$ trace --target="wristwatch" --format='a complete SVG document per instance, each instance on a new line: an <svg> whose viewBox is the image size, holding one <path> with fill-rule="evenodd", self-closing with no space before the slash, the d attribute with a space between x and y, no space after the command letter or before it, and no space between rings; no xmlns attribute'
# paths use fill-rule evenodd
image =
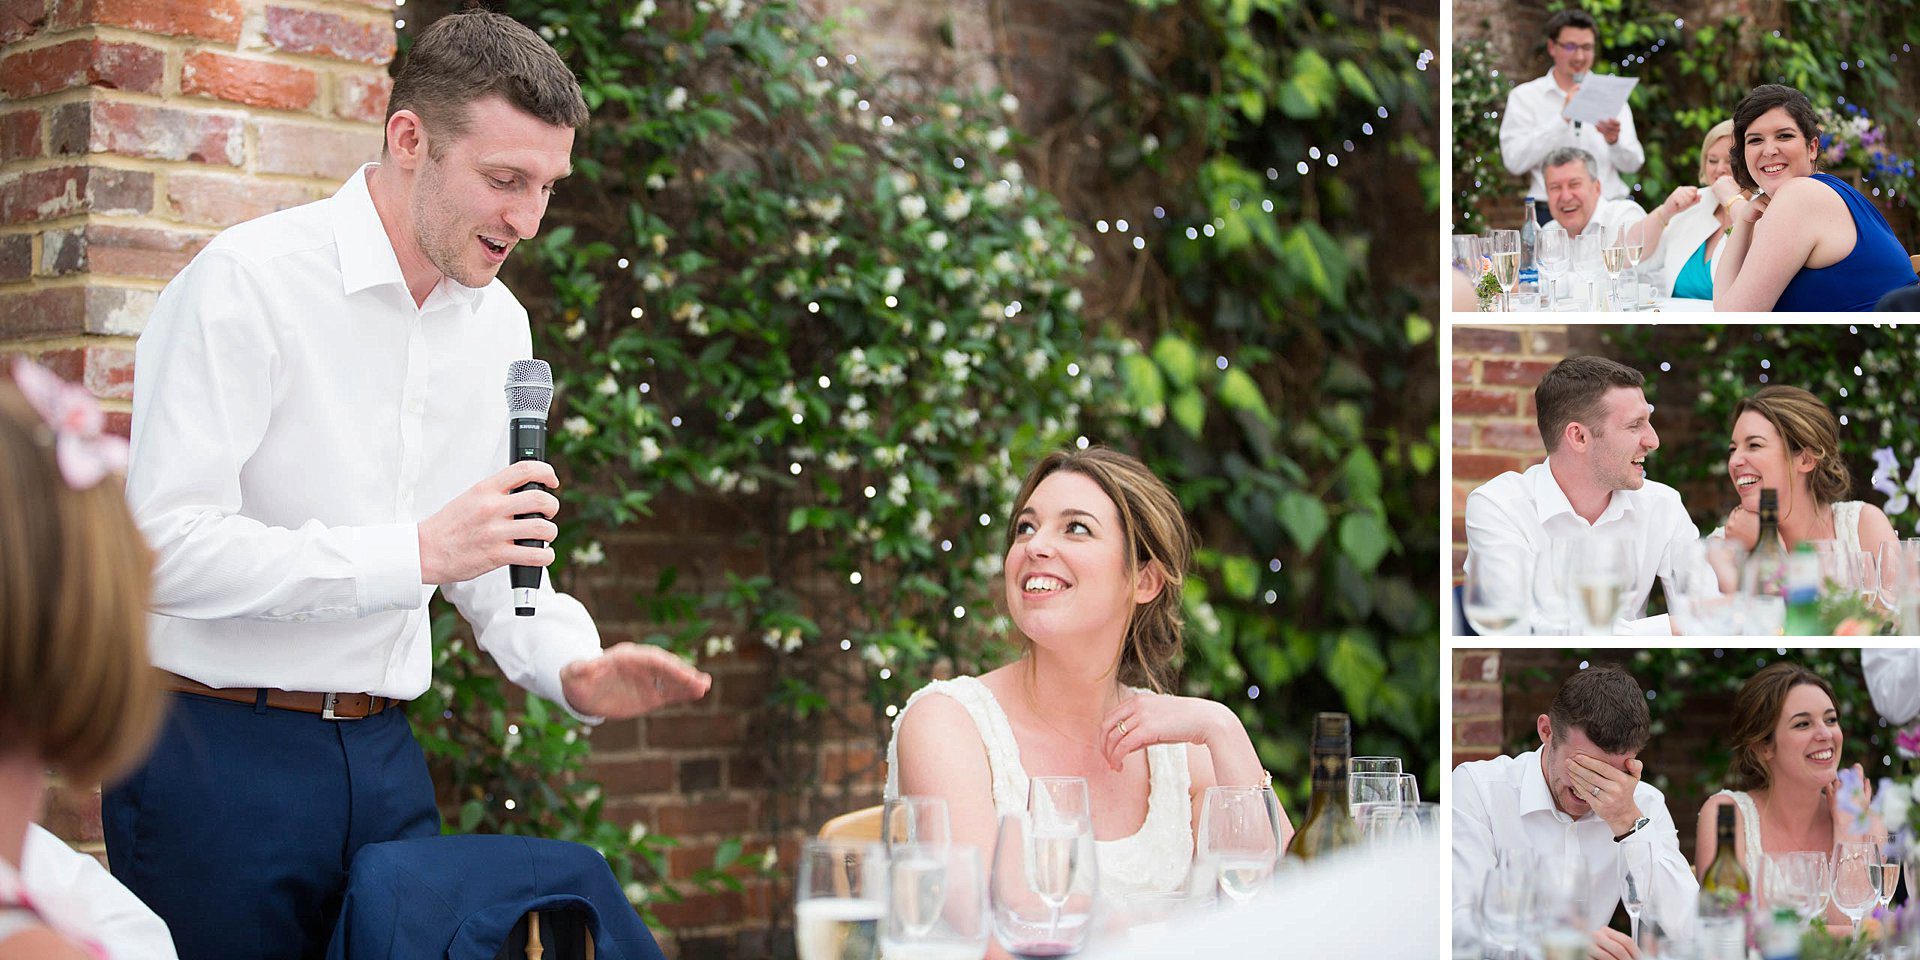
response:
<svg viewBox="0 0 1920 960"><path fill-rule="evenodd" d="M1641 816L1635 820L1630 828L1625 832L1613 838L1616 843L1623 841L1637 832L1646 826L1650 823L1650 818L1646 816Z"/></svg>

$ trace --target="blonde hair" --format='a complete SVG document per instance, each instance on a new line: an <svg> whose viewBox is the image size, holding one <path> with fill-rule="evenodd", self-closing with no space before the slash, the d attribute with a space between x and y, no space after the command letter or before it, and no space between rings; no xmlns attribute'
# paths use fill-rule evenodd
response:
<svg viewBox="0 0 1920 960"><path fill-rule="evenodd" d="M1165 693L1171 686L1171 669L1183 646L1183 583L1195 546L1195 537L1176 496L1143 462L1129 455L1098 446L1082 450L1060 451L1047 456L1031 470L1015 500L1012 513L1017 518L1041 482L1056 472L1070 472L1085 476L1097 484L1116 506L1127 565L1127 578L1132 584L1149 568L1157 569L1164 581L1156 597L1131 609L1117 669L1120 682ZM1012 549L1018 523L1009 523L1004 549Z"/></svg>
<svg viewBox="0 0 1920 960"><path fill-rule="evenodd" d="M1702 186L1710 185L1707 176L1707 155L1714 143L1722 138L1732 139L1733 131L1733 122L1730 118L1720 122L1708 130L1703 140L1699 161L1697 179Z"/></svg>
<svg viewBox="0 0 1920 960"><path fill-rule="evenodd" d="M51 430L11 383L0 378L0 752L25 751L77 782L111 779L127 771L143 757L156 731L161 703L158 675L150 664L145 640L152 558L128 511L120 483L109 480L79 492L68 487L54 459Z"/></svg>
<svg viewBox="0 0 1920 960"><path fill-rule="evenodd" d="M1808 476L1808 488L1818 505L1825 506L1841 500L1851 492L1851 473L1840 455L1838 421L1830 409L1813 394L1799 387L1771 384L1739 402L1731 415L1734 423L1747 411L1757 412L1772 425L1786 446L1789 462L1804 450L1814 458L1817 466Z"/></svg>

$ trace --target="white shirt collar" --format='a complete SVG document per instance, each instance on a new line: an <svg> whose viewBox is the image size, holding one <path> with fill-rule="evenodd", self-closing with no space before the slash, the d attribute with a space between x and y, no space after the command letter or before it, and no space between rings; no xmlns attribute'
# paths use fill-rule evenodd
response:
<svg viewBox="0 0 1920 960"><path fill-rule="evenodd" d="M1543 527L1561 515L1572 517L1584 524L1584 519L1578 516L1551 470L1551 456L1528 472L1534 500L1537 505L1539 521ZM1607 505L1598 519L1590 525L1594 527L1625 518L1635 511L1630 490L1616 490L1611 492Z"/></svg>
<svg viewBox="0 0 1920 960"><path fill-rule="evenodd" d="M340 262L343 293L349 296L377 286L394 285L406 289L406 281L391 240L372 200L366 177L380 164L371 162L364 165L341 186L332 199L330 217ZM443 275L433 290L469 308L476 307L485 288L470 288ZM423 308L434 299L431 293Z"/></svg>
<svg viewBox="0 0 1920 960"><path fill-rule="evenodd" d="M1552 815L1563 822L1577 822L1584 818L1575 818L1559 809L1553 796L1552 789L1543 769L1545 750L1544 745L1521 756L1523 768L1518 791L1516 810L1521 817L1544 812Z"/></svg>

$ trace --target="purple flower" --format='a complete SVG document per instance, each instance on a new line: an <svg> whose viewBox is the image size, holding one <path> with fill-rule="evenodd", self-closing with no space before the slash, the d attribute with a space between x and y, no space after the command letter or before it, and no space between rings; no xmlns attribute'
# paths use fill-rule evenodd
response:
<svg viewBox="0 0 1920 960"><path fill-rule="evenodd" d="M1915 724L1898 730L1895 740L1896 749L1903 758L1911 759L1920 758L1920 724Z"/></svg>

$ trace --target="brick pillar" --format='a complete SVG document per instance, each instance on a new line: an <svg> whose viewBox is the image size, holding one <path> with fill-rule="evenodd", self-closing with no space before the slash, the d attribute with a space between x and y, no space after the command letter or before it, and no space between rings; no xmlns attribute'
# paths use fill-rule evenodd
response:
<svg viewBox="0 0 1920 960"><path fill-rule="evenodd" d="M1502 715L1501 652L1496 650L1456 649L1452 654L1452 756L1455 764L1492 758L1502 754Z"/></svg>
<svg viewBox="0 0 1920 960"><path fill-rule="evenodd" d="M396 32L389 0L304 0L294 7L267 0L0 0L0 354L31 354L65 378L84 382L108 407L111 427L124 434L130 421L133 345L160 290L220 228L328 195L357 165L378 156ZM97 790L77 785L56 789L48 808L49 827L91 852L101 850Z"/></svg>
<svg viewBox="0 0 1920 960"><path fill-rule="evenodd" d="M1532 392L1543 374L1568 354L1568 328L1563 325L1515 326L1455 326L1453 330L1451 411L1453 460L1451 477L1453 574L1459 577L1466 550L1464 510L1469 492L1505 471L1520 471L1546 458L1537 427Z"/></svg>

